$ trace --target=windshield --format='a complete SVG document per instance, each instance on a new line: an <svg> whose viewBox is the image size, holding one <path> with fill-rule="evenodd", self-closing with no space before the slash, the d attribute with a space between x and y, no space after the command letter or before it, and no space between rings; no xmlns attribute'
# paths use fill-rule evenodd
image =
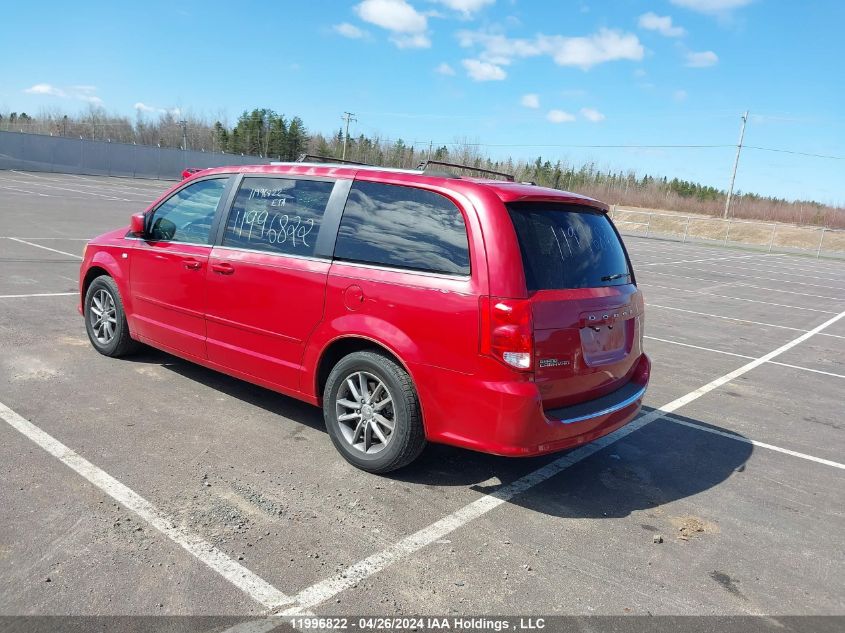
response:
<svg viewBox="0 0 845 633"><path fill-rule="evenodd" d="M531 202L510 204L508 207L520 246L528 290L566 289L625 285L633 281L626 254L619 237L606 214L598 210L573 205Z"/></svg>

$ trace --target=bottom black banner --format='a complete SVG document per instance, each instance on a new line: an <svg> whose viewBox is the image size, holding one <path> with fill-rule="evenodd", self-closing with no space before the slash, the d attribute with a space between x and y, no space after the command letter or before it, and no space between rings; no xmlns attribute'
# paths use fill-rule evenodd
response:
<svg viewBox="0 0 845 633"><path fill-rule="evenodd" d="M528 633L736 633L842 633L845 629L845 616L536 616L373 616L354 616L237 617L219 616L0 616L0 632L5 633L283 633L290 631L386 631L407 632L456 631L465 633L514 631Z"/></svg>

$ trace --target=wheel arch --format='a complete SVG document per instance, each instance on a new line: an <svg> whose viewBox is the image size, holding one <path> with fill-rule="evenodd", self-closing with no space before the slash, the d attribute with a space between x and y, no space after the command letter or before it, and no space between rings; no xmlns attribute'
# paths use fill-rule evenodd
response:
<svg viewBox="0 0 845 633"><path fill-rule="evenodd" d="M107 249L100 249L92 256L85 271L80 288L81 298L83 303L88 289L95 278L104 275L111 277L117 285L127 317L132 314L132 304L129 290L128 259L118 259Z"/></svg>
<svg viewBox="0 0 845 633"><path fill-rule="evenodd" d="M382 353L401 366L410 377L419 398L419 392L412 371L399 355L387 345L380 341L360 335L346 335L335 338L324 347L317 362L314 374L315 385L315 393L318 403L322 405L322 396L329 375L337 362L349 354L360 351L373 351ZM423 404L420 399L420 410L422 414L423 425L425 428L425 416L423 408Z"/></svg>
<svg viewBox="0 0 845 633"><path fill-rule="evenodd" d="M81 288L81 294L83 301L91 284L96 278L104 275L107 276L112 277L111 273L105 268L100 265L94 264L86 271Z"/></svg>

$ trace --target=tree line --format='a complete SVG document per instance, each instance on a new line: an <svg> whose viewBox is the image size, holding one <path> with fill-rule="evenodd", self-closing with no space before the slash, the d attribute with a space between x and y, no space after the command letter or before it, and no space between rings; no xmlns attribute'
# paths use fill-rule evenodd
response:
<svg viewBox="0 0 845 633"><path fill-rule="evenodd" d="M415 168L424 160L439 160L512 174L517 180L593 196L611 204L716 215L720 215L724 207L726 191L691 181L603 168L591 161L577 165L564 160L539 157L532 160L494 159L482 152L478 145L465 141L436 146L373 135L358 134L345 139L343 128L332 134L309 131L300 116L287 116L266 107L243 112L233 125L187 113L164 111L152 117L139 114L136 119L110 113L92 105L86 112L71 115L58 111L45 111L36 116L21 112L0 112L0 129L178 148L187 145L187 149L250 155L263 159L291 161L303 153L339 158L346 143L346 159L384 167ZM845 209L810 201L792 201L740 191L732 204L732 217L809 224L845 229Z"/></svg>

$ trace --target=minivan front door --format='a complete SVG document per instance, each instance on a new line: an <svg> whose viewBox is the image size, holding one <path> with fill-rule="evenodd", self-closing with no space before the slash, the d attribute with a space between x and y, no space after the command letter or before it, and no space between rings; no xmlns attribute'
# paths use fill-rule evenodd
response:
<svg viewBox="0 0 845 633"><path fill-rule="evenodd" d="M207 274L207 304L206 311L208 360L224 368L281 391L300 391L302 361L306 342L322 318L331 251L317 246L327 207L334 207L338 218L348 189L348 182L314 178L247 176L241 182L226 221L221 243L212 250Z"/></svg>
<svg viewBox="0 0 845 633"><path fill-rule="evenodd" d="M156 345L179 353L205 359L205 275L211 250L211 235L217 211L221 206L228 178L224 176L196 181L177 191L154 209L146 221L147 233L130 255L130 291L133 308L129 324L134 333Z"/></svg>

